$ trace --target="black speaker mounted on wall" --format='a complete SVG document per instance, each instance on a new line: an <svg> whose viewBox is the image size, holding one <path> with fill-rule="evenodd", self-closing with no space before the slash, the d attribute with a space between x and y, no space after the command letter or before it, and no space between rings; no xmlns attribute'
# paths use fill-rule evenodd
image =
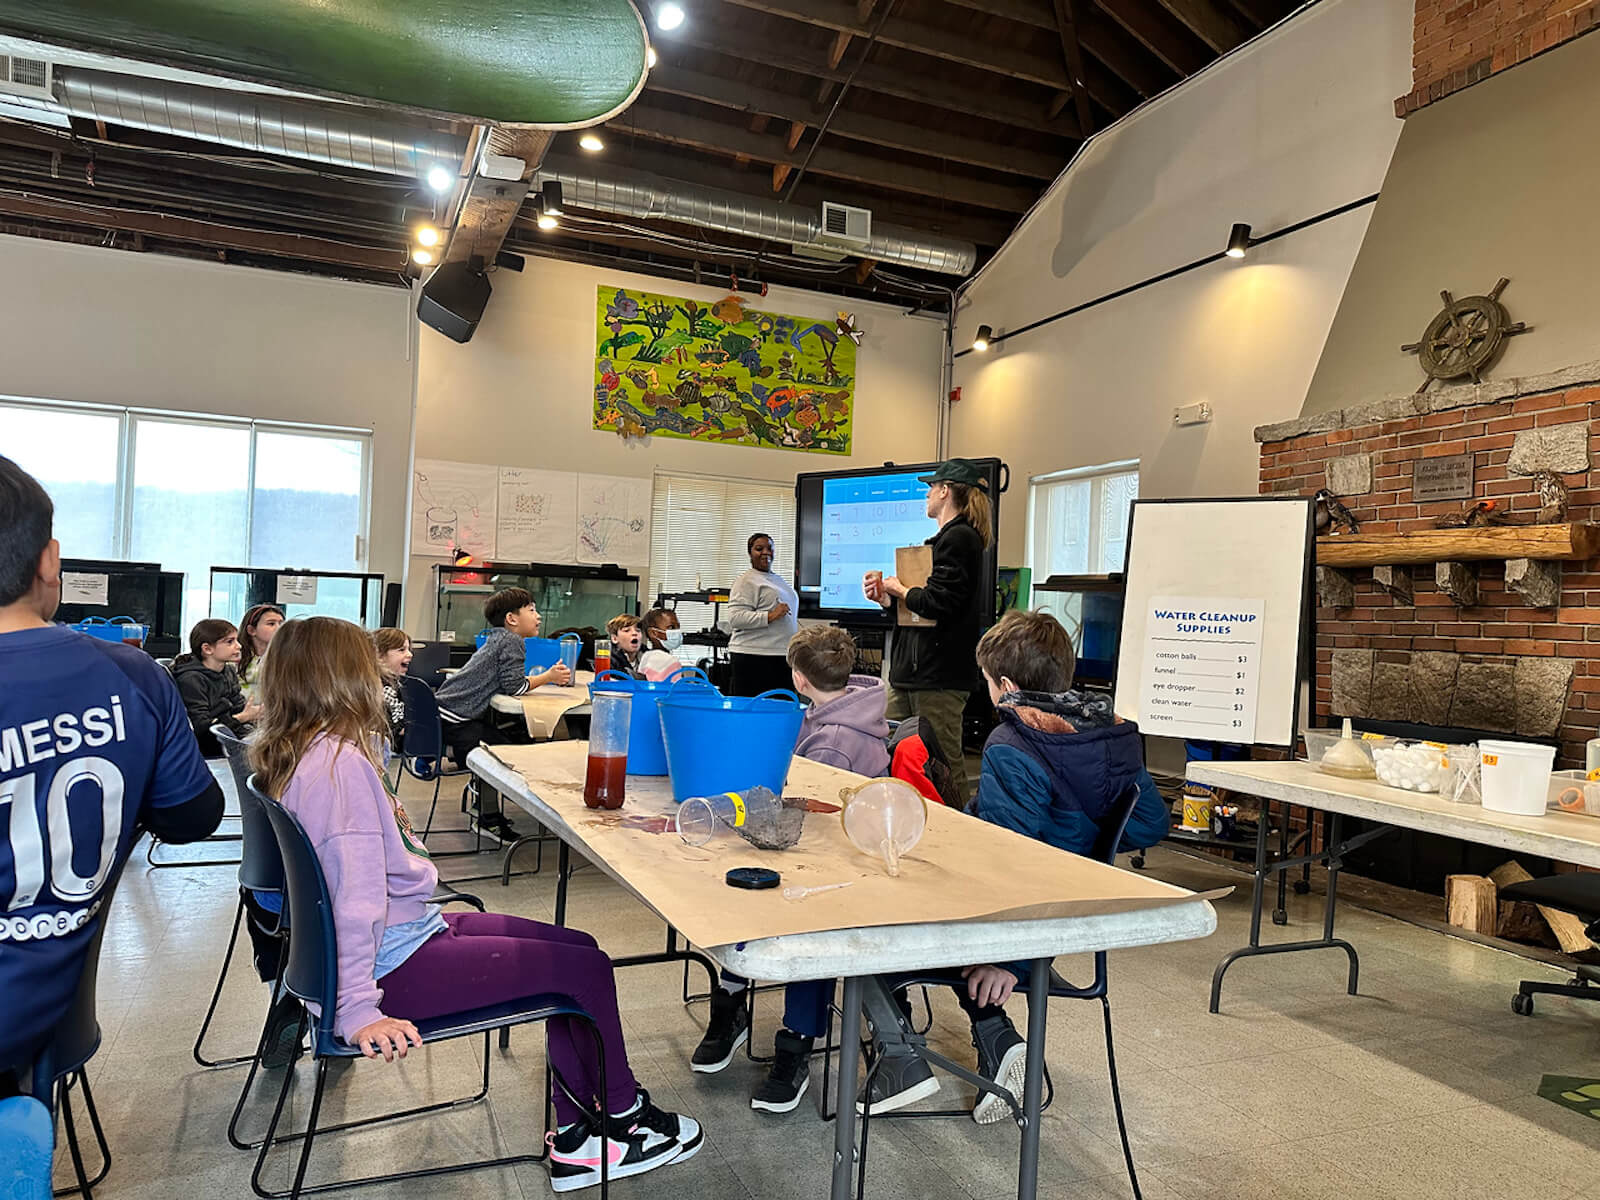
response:
<svg viewBox="0 0 1600 1200"><path fill-rule="evenodd" d="M473 336L492 291L491 284L484 273L482 259L475 258L467 262L449 262L438 267L423 287L418 306L418 316L421 321L459 343L467 343Z"/></svg>

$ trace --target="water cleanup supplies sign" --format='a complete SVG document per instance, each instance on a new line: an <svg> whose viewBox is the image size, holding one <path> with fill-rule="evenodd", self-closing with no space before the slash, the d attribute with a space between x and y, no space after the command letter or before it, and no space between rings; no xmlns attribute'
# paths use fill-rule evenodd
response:
<svg viewBox="0 0 1600 1200"><path fill-rule="evenodd" d="M1153 596L1145 615L1145 652L1140 692L1140 729L1147 734L1249 744L1255 740L1258 691L1265 608L1262 599L1230 599L1177 596Z"/></svg>
<svg viewBox="0 0 1600 1200"><path fill-rule="evenodd" d="M108 603L108 575L104 574L73 572L61 572L61 603L103 606Z"/></svg>

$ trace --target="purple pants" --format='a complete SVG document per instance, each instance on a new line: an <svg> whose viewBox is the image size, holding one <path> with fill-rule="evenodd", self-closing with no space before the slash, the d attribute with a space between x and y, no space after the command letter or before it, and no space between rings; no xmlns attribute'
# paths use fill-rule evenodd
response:
<svg viewBox="0 0 1600 1200"><path fill-rule="evenodd" d="M612 963L589 934L507 914L445 913L448 928L428 940L400 966L379 980L384 992L382 1008L386 1016L418 1021L546 993L569 995L593 1017L604 1044L607 1080L606 1112L623 1112L634 1105L638 1088L628 1064L621 1030ZM550 1062L573 1091L584 1101L599 1100L599 1082L592 1031L584 1023L558 1017L547 1024ZM583 1116L559 1088L551 1087L558 1123L568 1126Z"/></svg>

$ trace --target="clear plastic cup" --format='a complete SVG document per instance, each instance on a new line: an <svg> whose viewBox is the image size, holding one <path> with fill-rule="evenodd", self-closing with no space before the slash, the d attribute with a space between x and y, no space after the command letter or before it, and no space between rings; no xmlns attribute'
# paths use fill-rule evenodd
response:
<svg viewBox="0 0 1600 1200"><path fill-rule="evenodd" d="M575 675L582 644L578 635L568 634L561 637L559 645L561 662L567 669L569 675L567 686L572 686L576 680Z"/></svg>

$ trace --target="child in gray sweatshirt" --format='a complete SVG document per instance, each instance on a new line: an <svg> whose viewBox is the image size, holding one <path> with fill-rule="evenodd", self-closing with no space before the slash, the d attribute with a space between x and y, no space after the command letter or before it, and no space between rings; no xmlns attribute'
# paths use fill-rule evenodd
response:
<svg viewBox="0 0 1600 1200"><path fill-rule="evenodd" d="M485 718L495 694L519 695L547 683L567 684L572 676L560 661L546 671L525 675L525 638L536 636L542 620L531 595L522 588L507 588L493 594L485 603L485 619L491 630L483 646L478 648L465 666L446 679L437 692L444 743L457 765L462 767L470 750L494 735ZM490 789L479 787L480 805L472 823L482 832L508 844L519 836L499 810L498 796Z"/></svg>

